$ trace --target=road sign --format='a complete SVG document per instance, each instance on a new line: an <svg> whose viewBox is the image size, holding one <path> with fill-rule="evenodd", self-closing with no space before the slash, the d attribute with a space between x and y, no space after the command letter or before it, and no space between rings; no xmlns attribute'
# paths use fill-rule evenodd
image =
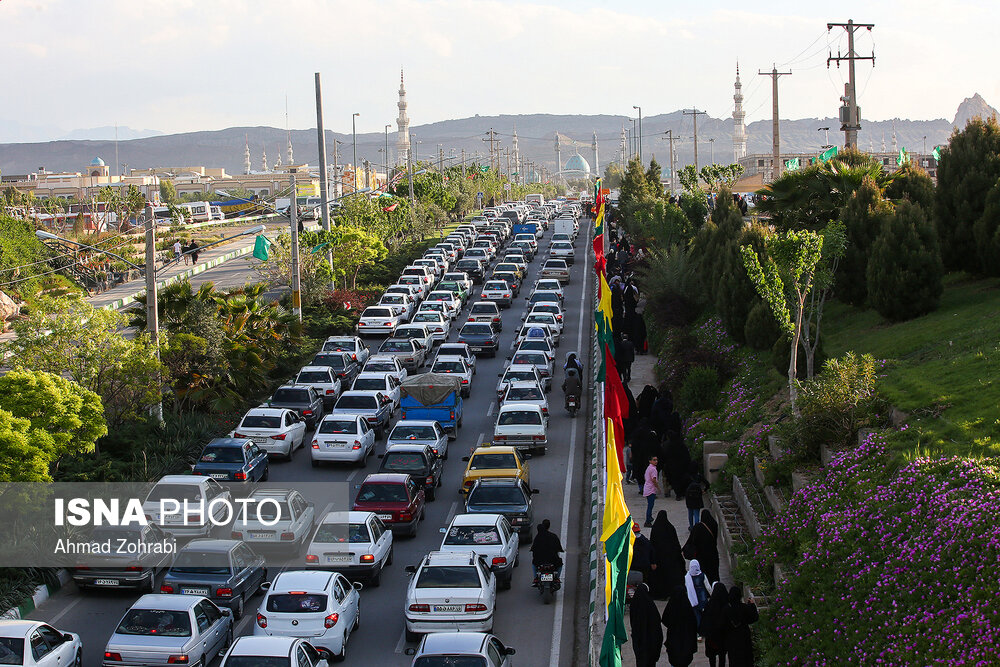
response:
<svg viewBox="0 0 1000 667"><path fill-rule="evenodd" d="M477 195L477 197L482 198L484 197L484 192L478 192Z"/></svg>
<svg viewBox="0 0 1000 667"><path fill-rule="evenodd" d="M512 190L511 189L511 187L510 183L505 183L504 185L504 189L508 191Z"/></svg>

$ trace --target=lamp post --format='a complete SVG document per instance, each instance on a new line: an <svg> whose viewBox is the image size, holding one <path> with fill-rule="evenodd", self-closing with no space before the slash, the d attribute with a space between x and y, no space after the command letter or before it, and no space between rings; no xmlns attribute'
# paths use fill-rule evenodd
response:
<svg viewBox="0 0 1000 667"><path fill-rule="evenodd" d="M638 111L638 156L641 163L642 159L642 119L641 106L635 105L632 107Z"/></svg>
<svg viewBox="0 0 1000 667"><path fill-rule="evenodd" d="M711 158L713 166L715 164L714 155L714 145L715 139L716 138L713 137L709 138L709 139L711 147Z"/></svg>
<svg viewBox="0 0 1000 667"><path fill-rule="evenodd" d="M386 124L385 127L385 182L387 187L390 180L389 175L389 168L390 160L389 162L388 135L389 129L391 128L391 124Z"/></svg>
<svg viewBox="0 0 1000 667"><path fill-rule="evenodd" d="M817 128L817 131L825 131L825 141L823 146L823 150L830 148L829 141L829 129L828 125L827 127L821 127Z"/></svg>
<svg viewBox="0 0 1000 667"><path fill-rule="evenodd" d="M356 131L356 118L361 115L359 112L355 112L352 117L352 128L353 158L352 171L354 184L352 189L357 187L357 154Z"/></svg>

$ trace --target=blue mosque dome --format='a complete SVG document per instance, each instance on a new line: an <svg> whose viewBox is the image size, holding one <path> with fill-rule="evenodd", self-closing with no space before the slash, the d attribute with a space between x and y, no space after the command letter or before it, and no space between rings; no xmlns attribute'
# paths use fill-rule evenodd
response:
<svg viewBox="0 0 1000 667"><path fill-rule="evenodd" d="M90 164L90 166L96 166L101 167L106 166L106 163L99 157L95 157Z"/></svg>
<svg viewBox="0 0 1000 667"><path fill-rule="evenodd" d="M570 178L586 178L590 176L591 170L589 163L580 154L575 154L568 159L563 169L563 175Z"/></svg>

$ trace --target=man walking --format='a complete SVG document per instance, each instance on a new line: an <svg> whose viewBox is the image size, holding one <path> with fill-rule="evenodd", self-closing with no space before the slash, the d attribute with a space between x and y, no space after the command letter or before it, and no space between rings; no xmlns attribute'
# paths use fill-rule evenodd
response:
<svg viewBox="0 0 1000 667"><path fill-rule="evenodd" d="M644 474L644 480L643 495L646 499L647 503L647 507L645 523L645 527L652 527L653 523L653 518L652 514L657 493L661 492L660 491L657 466L658 462L658 457L654 455L649 458L649 463Z"/></svg>
<svg viewBox="0 0 1000 667"><path fill-rule="evenodd" d="M631 379L631 366L634 361L635 355L635 348L627 334L622 334L620 341L616 344L615 359L615 363L619 371L622 382L627 384Z"/></svg>

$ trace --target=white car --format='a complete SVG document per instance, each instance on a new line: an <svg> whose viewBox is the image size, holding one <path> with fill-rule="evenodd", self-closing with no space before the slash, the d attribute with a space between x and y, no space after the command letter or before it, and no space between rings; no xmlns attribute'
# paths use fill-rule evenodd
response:
<svg viewBox="0 0 1000 667"><path fill-rule="evenodd" d="M513 530L508 520L501 514L475 513L456 515L449 526L443 529L444 537L440 547L440 551L463 552L470 552L483 557L496 577L499 588L505 590L510 588L514 569L519 563L518 555L519 537L517 531Z"/></svg>
<svg viewBox="0 0 1000 667"><path fill-rule="evenodd" d="M501 407L505 404L514 403L528 403L538 405L541 409L543 415L547 419L549 415L548 403L543 389L541 383L531 380L521 380L508 383L505 391L500 399Z"/></svg>
<svg viewBox="0 0 1000 667"><path fill-rule="evenodd" d="M313 530L315 519L315 509L312 503L308 502L299 491L292 489L258 489L251 494L250 499L256 503L248 506L253 508L233 526L232 539L241 540L248 545L258 550L264 547L280 547L297 556L308 542Z"/></svg>
<svg viewBox="0 0 1000 667"><path fill-rule="evenodd" d="M424 258L414 260L412 264L414 266L423 266L432 272L435 281L439 279L444 272L445 268L443 260L439 260L434 258Z"/></svg>
<svg viewBox="0 0 1000 667"><path fill-rule="evenodd" d="M363 466L369 457L375 453L376 433L368 424L367 420L362 415L332 414L324 417L317 428L312 440L310 449L313 467L318 467L321 462L349 462Z"/></svg>
<svg viewBox="0 0 1000 667"><path fill-rule="evenodd" d="M430 330L433 343L440 343L446 340L448 336L450 327L450 320L447 315L441 312L436 305L431 309L419 311L415 314L410 326L421 325L425 326Z"/></svg>
<svg viewBox="0 0 1000 667"><path fill-rule="evenodd" d="M60 631L42 621L12 620L0 620L0 664L45 667L83 667L82 642L79 634Z"/></svg>
<svg viewBox="0 0 1000 667"><path fill-rule="evenodd" d="M470 308L468 321L473 322L480 322L493 323L498 327L497 331L502 331L502 318L499 305L494 301L475 301Z"/></svg>
<svg viewBox="0 0 1000 667"><path fill-rule="evenodd" d="M551 384L553 369L553 362L544 352L532 351L516 351L511 359L511 365L515 366L524 365L531 365L535 366L543 380L543 388L547 391L551 391Z"/></svg>
<svg viewBox="0 0 1000 667"><path fill-rule="evenodd" d="M377 305L389 307L393 309L403 322L409 321L415 309L415 304L412 297L403 294L385 293L380 299Z"/></svg>
<svg viewBox="0 0 1000 667"><path fill-rule="evenodd" d="M549 336L527 336L518 340L516 351L527 350L545 352L553 361L555 357L555 346L553 345Z"/></svg>
<svg viewBox="0 0 1000 667"><path fill-rule="evenodd" d="M380 373L392 375L401 382L408 376L408 372L394 355L377 355L372 357L367 361L362 369L361 373Z"/></svg>
<svg viewBox="0 0 1000 667"><path fill-rule="evenodd" d="M285 636L306 638L318 649L326 649L338 660L344 659L351 632L360 625L359 603L361 583L352 585L343 575L335 572L307 571L281 571L266 587L266 593L258 611L254 628L254 636Z"/></svg>
<svg viewBox="0 0 1000 667"><path fill-rule="evenodd" d="M401 284L397 283L386 288L385 294L401 294L412 297L414 306L419 305L419 303L423 298L424 293L420 286L411 284Z"/></svg>
<svg viewBox="0 0 1000 667"><path fill-rule="evenodd" d="M499 308L508 308L512 305L513 293L511 286L506 281L500 280L489 280L484 283L480 296L483 300L495 302Z"/></svg>
<svg viewBox="0 0 1000 667"><path fill-rule="evenodd" d="M570 282L571 273L568 262L564 259L550 259L544 262L539 275L544 278L555 278L565 283Z"/></svg>
<svg viewBox="0 0 1000 667"><path fill-rule="evenodd" d="M548 313L554 316L560 332L562 331L565 325L565 318L563 309L560 304L553 302L540 302L532 305L530 311L527 312L524 317L526 321L528 316L538 313Z"/></svg>
<svg viewBox="0 0 1000 667"><path fill-rule="evenodd" d="M391 335L397 326L402 323L402 319L391 307L385 306L370 306L363 311L356 327L359 335L369 334L370 335Z"/></svg>
<svg viewBox="0 0 1000 667"><path fill-rule="evenodd" d="M572 243L567 241L554 241L550 247L550 257L554 259L561 259L566 261L567 265L572 266L575 260L575 252Z"/></svg>
<svg viewBox="0 0 1000 667"><path fill-rule="evenodd" d="M356 361L360 364L364 364L370 356L370 349L366 343L360 338L356 336L331 336L325 340L322 351L325 352L344 352L350 354L352 359Z"/></svg>
<svg viewBox="0 0 1000 667"><path fill-rule="evenodd" d="M355 379L351 388L352 391L376 391L380 392L392 400L394 411L399 408L401 399L400 382L392 374L382 373L361 373Z"/></svg>
<svg viewBox="0 0 1000 667"><path fill-rule="evenodd" d="M545 454L547 442L547 417L543 414L540 406L533 403L506 403L499 408L493 436L493 444L516 447L520 452L529 451L534 454Z"/></svg>
<svg viewBox="0 0 1000 667"><path fill-rule="evenodd" d="M429 446L434 453L446 461L448 457L448 434L437 421L423 420L411 420L405 419L397 422L387 438L386 450L395 445L405 445L416 444Z"/></svg>
<svg viewBox="0 0 1000 667"><path fill-rule="evenodd" d="M491 260L492 259L488 250L483 248L471 248L464 254L463 259L476 259L481 261L484 265L488 265Z"/></svg>
<svg viewBox="0 0 1000 667"><path fill-rule="evenodd" d="M293 384L310 386L324 398L324 406L327 410L332 407L342 390L342 381L332 368L325 366L305 366L299 372L295 379Z"/></svg>
<svg viewBox="0 0 1000 667"><path fill-rule="evenodd" d="M527 338L535 337L540 329L544 336L553 346L558 347L560 337L559 330L555 325L540 323L533 323L529 324L525 324L516 332L513 345L515 350Z"/></svg>
<svg viewBox="0 0 1000 667"><path fill-rule="evenodd" d="M293 410L281 408L257 407L249 410L240 422L239 426L230 433L230 437L250 439L270 455L280 455L291 461L294 450L304 445L306 426L305 421Z"/></svg>
<svg viewBox="0 0 1000 667"><path fill-rule="evenodd" d="M442 281L445 282L455 282L463 288L467 294L471 293L473 282L467 273L463 271L459 271L455 272L449 272L445 274Z"/></svg>
<svg viewBox="0 0 1000 667"><path fill-rule="evenodd" d="M424 303L431 302L442 302L446 304L449 309L450 315L453 320L461 310L462 306L462 302L453 292L446 290L435 290L430 293Z"/></svg>
<svg viewBox="0 0 1000 667"><path fill-rule="evenodd" d="M417 318L421 313L428 312L435 312L440 314L445 317L449 324L454 318L455 314L445 301L431 301L427 299L418 308L417 312L413 319L413 322L424 323L424 321Z"/></svg>
<svg viewBox="0 0 1000 667"><path fill-rule="evenodd" d="M499 374L500 379L496 388L498 399L501 399L505 393L508 386L511 382L522 381L532 381L540 386L544 386L544 381L534 366L508 366L503 373Z"/></svg>
<svg viewBox="0 0 1000 667"><path fill-rule="evenodd" d="M533 324L537 323L550 325L555 327L558 332L561 333L563 329L562 322L557 316L551 313L535 311L533 311L528 314L524 320L525 324Z"/></svg>
<svg viewBox="0 0 1000 667"><path fill-rule="evenodd" d="M427 324L428 323L416 323L404 324L398 327L396 331L393 335L394 338L414 338L420 342L428 350L432 349L435 343L433 327Z"/></svg>
<svg viewBox="0 0 1000 667"><path fill-rule="evenodd" d="M142 505L143 512L167 534L176 538L199 537L209 537L216 525L223 525L227 517L226 505L231 499L230 491L213 478L191 475L166 475L159 480L148 493ZM186 514L179 511L161 513L161 509L167 509L173 506L162 501L174 500L181 504L186 500L195 505L204 500L207 508L211 511L215 523L193 506ZM217 498L219 502L211 504Z"/></svg>
<svg viewBox="0 0 1000 667"><path fill-rule="evenodd" d="M383 570L393 562L393 534L374 513L355 511L331 511L324 516L318 526L306 551L305 562L307 568L335 571L353 579L364 579L374 587L379 587Z"/></svg>
<svg viewBox="0 0 1000 667"><path fill-rule="evenodd" d="M450 343L445 342L440 345L437 352L437 356L457 355L462 357L471 369L474 376L477 371L477 358L466 343L458 343L460 342Z"/></svg>
<svg viewBox="0 0 1000 667"><path fill-rule="evenodd" d="M464 357L455 355L439 355L435 360L431 370L432 373L436 373L449 374L457 376L461 379L461 394L463 398L467 398L471 395L472 368L466 364Z"/></svg>
<svg viewBox="0 0 1000 667"><path fill-rule="evenodd" d="M544 278L536 281L535 285L532 291L533 295L536 291L555 292L559 297L560 301L564 302L565 296L564 289L559 280L550 278Z"/></svg>
<svg viewBox="0 0 1000 667"><path fill-rule="evenodd" d="M483 558L472 553L460 553L435 551L426 555L418 566L407 566L406 571L411 575L405 602L405 640L411 642L417 642L422 634L445 631L491 632L494 624L496 596L496 578Z"/></svg>
<svg viewBox="0 0 1000 667"><path fill-rule="evenodd" d="M521 234L516 234L512 240L512 244L514 242L523 241L528 243L532 248L533 252L537 253L538 249L538 245L537 240L534 234L528 233L519 233Z"/></svg>
<svg viewBox="0 0 1000 667"><path fill-rule="evenodd" d="M554 243L557 242L568 242L572 245L576 239L568 233L563 233L557 232L552 235L551 241Z"/></svg>
<svg viewBox="0 0 1000 667"><path fill-rule="evenodd" d="M220 662L219 667L246 667L252 665L262 666L267 665L285 665L289 667L329 667L328 662L329 654L318 652L307 640L291 637L265 637L243 636L236 639Z"/></svg>
<svg viewBox="0 0 1000 667"><path fill-rule="evenodd" d="M415 288L419 293L418 301L422 299L431 289L431 280L425 280L424 272L426 271L426 267L419 267L420 275L416 274L417 267L415 267L413 274L408 275L404 273L397 281L397 284L409 286Z"/></svg>

